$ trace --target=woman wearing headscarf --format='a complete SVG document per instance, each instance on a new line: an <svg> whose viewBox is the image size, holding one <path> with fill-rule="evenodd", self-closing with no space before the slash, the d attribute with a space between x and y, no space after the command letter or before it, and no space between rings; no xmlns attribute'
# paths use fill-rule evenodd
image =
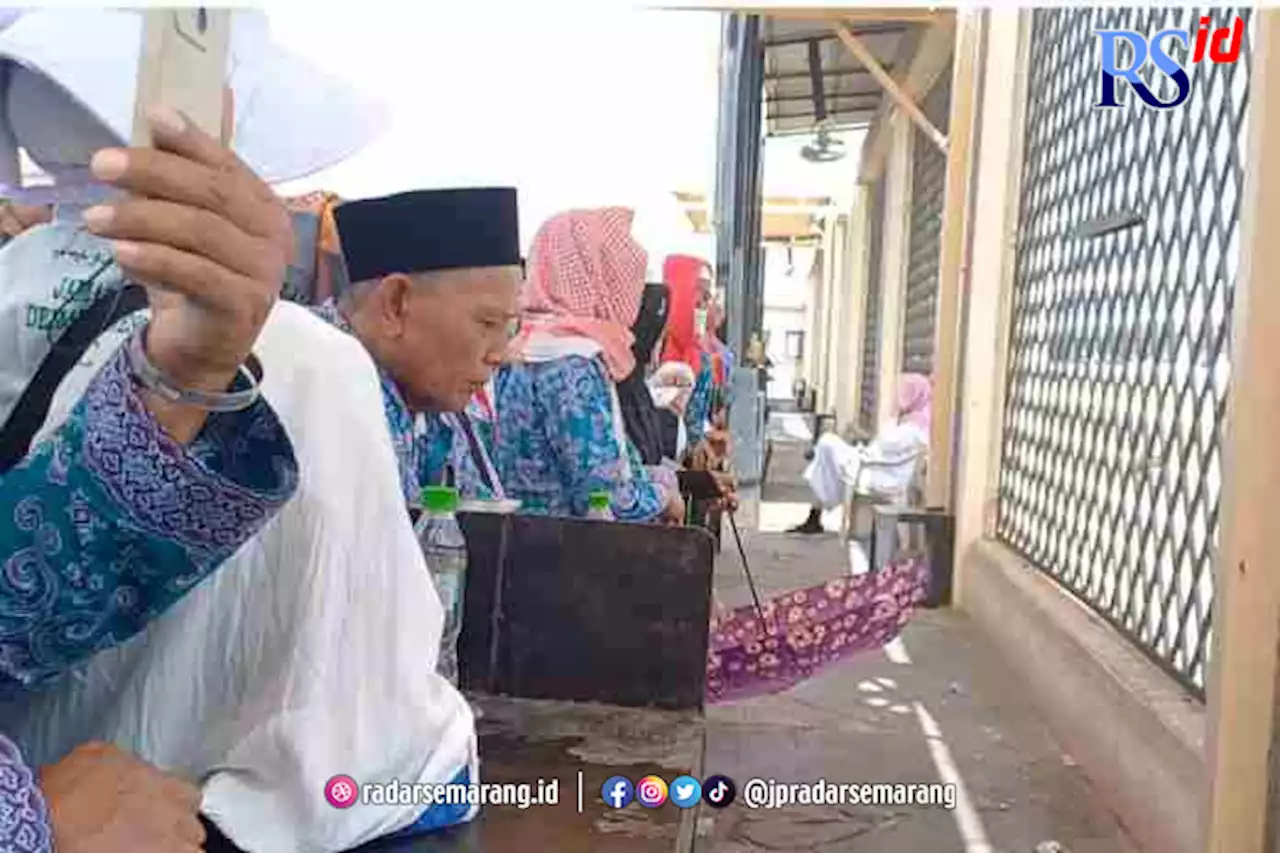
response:
<svg viewBox="0 0 1280 853"><path fill-rule="evenodd" d="M508 495L532 511L565 516L585 516L591 493L606 491L613 495L611 509L616 519L636 522L683 521L684 506L673 480L659 482L645 465L628 437L616 384L631 376L636 367L633 329L640 311L647 259L644 249L630 236L633 212L622 207L572 211L550 218L534 237L523 296L522 331L513 344L509 363L500 370L495 381L497 429L501 436L495 463Z"/></svg>
<svg viewBox="0 0 1280 853"><path fill-rule="evenodd" d="M628 437L636 449L643 464L647 466L659 466L665 457L676 459L674 453L668 454L664 445L661 412L655 401L647 380L648 369L666 326L669 309L668 287L660 282L645 285L638 315L632 331L634 336L632 350L636 364L629 375L617 383L617 390Z"/></svg>
<svg viewBox="0 0 1280 853"><path fill-rule="evenodd" d="M814 493L815 502L805 522L789 531L793 533L818 534L823 532L822 513L836 507L844 501L850 487L857 492L899 497L905 493L929 444L930 431L931 383L928 377L918 374L905 374L900 377L897 392L897 423L880 432L869 444L852 446L831 432L821 437L817 445L814 458L804 476Z"/></svg>
<svg viewBox="0 0 1280 853"><path fill-rule="evenodd" d="M684 416L689 445L693 447L699 444L705 436L710 418L715 380L712 360L704 345L710 298L710 287L706 262L693 256L671 255L664 262L664 279L670 289L671 306L666 341L662 357L663 363L677 362L687 364L696 373L695 387Z"/></svg>

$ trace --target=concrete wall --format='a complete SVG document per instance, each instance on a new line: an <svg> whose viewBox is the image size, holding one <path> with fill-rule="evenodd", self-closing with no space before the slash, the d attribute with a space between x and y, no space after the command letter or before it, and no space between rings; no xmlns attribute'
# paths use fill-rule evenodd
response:
<svg viewBox="0 0 1280 853"><path fill-rule="evenodd" d="M1206 766L1204 750L1206 717L1204 705L1192 698L1095 613L1064 593L1056 583L995 542L983 541L963 555L966 610L1004 656L1066 750L1083 767L1135 841L1148 853L1199 853L1203 850L1201 808L1205 794Z"/></svg>
<svg viewBox="0 0 1280 853"><path fill-rule="evenodd" d="M1033 65L1029 47L1029 14L1011 8L987 11L975 45L957 49L957 57L974 48L982 58L976 69L979 96L974 127L979 142L966 181L967 205L964 338L957 340L964 390L954 401L962 425L955 458L956 602L1003 653L1063 745L1105 795L1134 841L1148 853L1201 853L1204 849L1204 806L1207 790L1206 732L1209 721L1205 705L1190 695L1103 619L995 539L1004 394L1017 232L1026 84Z"/></svg>
<svg viewBox="0 0 1280 853"><path fill-rule="evenodd" d="M1029 12L1005 8L956 14L954 91L967 93L952 102L946 205L958 204L963 229L951 225L944 262L955 298L941 310L940 326L957 330L951 352L939 350L955 367L936 392L947 395L959 424L944 500L956 512L956 603L1003 654L1058 739L1103 793L1139 848L1151 853L1280 853L1280 748L1272 744L1280 682L1280 572L1251 570L1275 562L1270 508L1280 497L1280 458L1270 437L1280 425L1280 393L1233 395L1225 444L1220 566L1215 612L1215 636L1207 704L1191 696L1107 621L998 541L995 534L1007 357L1018 231L1025 96L1034 61L1029 52ZM1265 237L1280 201L1280 169L1256 165L1280 163L1280 13L1259 13L1251 33L1258 41L1251 95L1251 181L1242 201L1243 221L1261 223L1242 240L1242 268L1270 269L1280 244ZM911 127L901 110L892 110L868 136L878 142L878 172L888 181L888 213L882 253L884 289L881 320L882 424L896 372L906 205L909 199ZM814 377L833 378L834 396L845 396L848 347L830 345L844 337L858 347L866 275L855 271L866 255L867 228L854 226L843 277L853 288L834 329L815 317L824 362L808 367ZM1239 291L1262 308L1235 311L1233 371L1271 375L1280 348L1274 287ZM823 291L822 310L835 310L837 287ZM1261 378L1250 387L1276 389Z"/></svg>

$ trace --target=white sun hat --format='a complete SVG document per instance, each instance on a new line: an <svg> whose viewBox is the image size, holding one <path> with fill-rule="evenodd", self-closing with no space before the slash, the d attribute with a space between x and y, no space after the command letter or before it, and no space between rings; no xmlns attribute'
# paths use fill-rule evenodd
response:
<svg viewBox="0 0 1280 853"><path fill-rule="evenodd" d="M126 144L132 130L144 17L138 10L71 9L0 10L0 68L12 70L15 65L54 85L70 98L27 97L19 107L6 91L0 92L0 196L33 204L94 200L101 192L80 169L53 170L53 186L25 186L19 150L26 135L56 141L60 150L75 144L65 136L89 125L103 129L113 144ZM260 10L233 10L228 82L234 93L235 122L232 147L244 162L269 184L301 179L339 163L365 147L386 129L388 117L385 107L271 42L266 17ZM96 147L104 134L90 134ZM6 90L12 73L3 74Z"/></svg>

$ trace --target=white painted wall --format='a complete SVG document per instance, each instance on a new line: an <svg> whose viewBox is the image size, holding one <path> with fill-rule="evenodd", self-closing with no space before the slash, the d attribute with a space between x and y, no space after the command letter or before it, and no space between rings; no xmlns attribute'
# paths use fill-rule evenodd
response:
<svg viewBox="0 0 1280 853"><path fill-rule="evenodd" d="M767 394L772 399L788 399L792 397L792 384L803 368L787 351L788 332L807 332L809 308L814 292L813 274L817 271L817 250L813 248L792 248L789 256L786 247L768 246L764 253L765 264L764 303L764 328L768 338L768 353L774 364ZM807 334L804 346L806 357L811 351L813 342Z"/></svg>

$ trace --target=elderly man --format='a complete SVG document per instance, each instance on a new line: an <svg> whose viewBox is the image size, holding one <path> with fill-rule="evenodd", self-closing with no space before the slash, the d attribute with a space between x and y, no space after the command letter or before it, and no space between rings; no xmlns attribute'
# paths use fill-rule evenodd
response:
<svg viewBox="0 0 1280 853"><path fill-rule="evenodd" d="M334 213L351 288L320 309L321 315L358 338L381 369L388 418L400 457L406 500L416 504L421 488L453 477L464 499L502 498L502 487L475 422L477 402L488 398L484 388L502 359L517 319L520 265L516 190L487 188L413 192L343 204Z"/></svg>

